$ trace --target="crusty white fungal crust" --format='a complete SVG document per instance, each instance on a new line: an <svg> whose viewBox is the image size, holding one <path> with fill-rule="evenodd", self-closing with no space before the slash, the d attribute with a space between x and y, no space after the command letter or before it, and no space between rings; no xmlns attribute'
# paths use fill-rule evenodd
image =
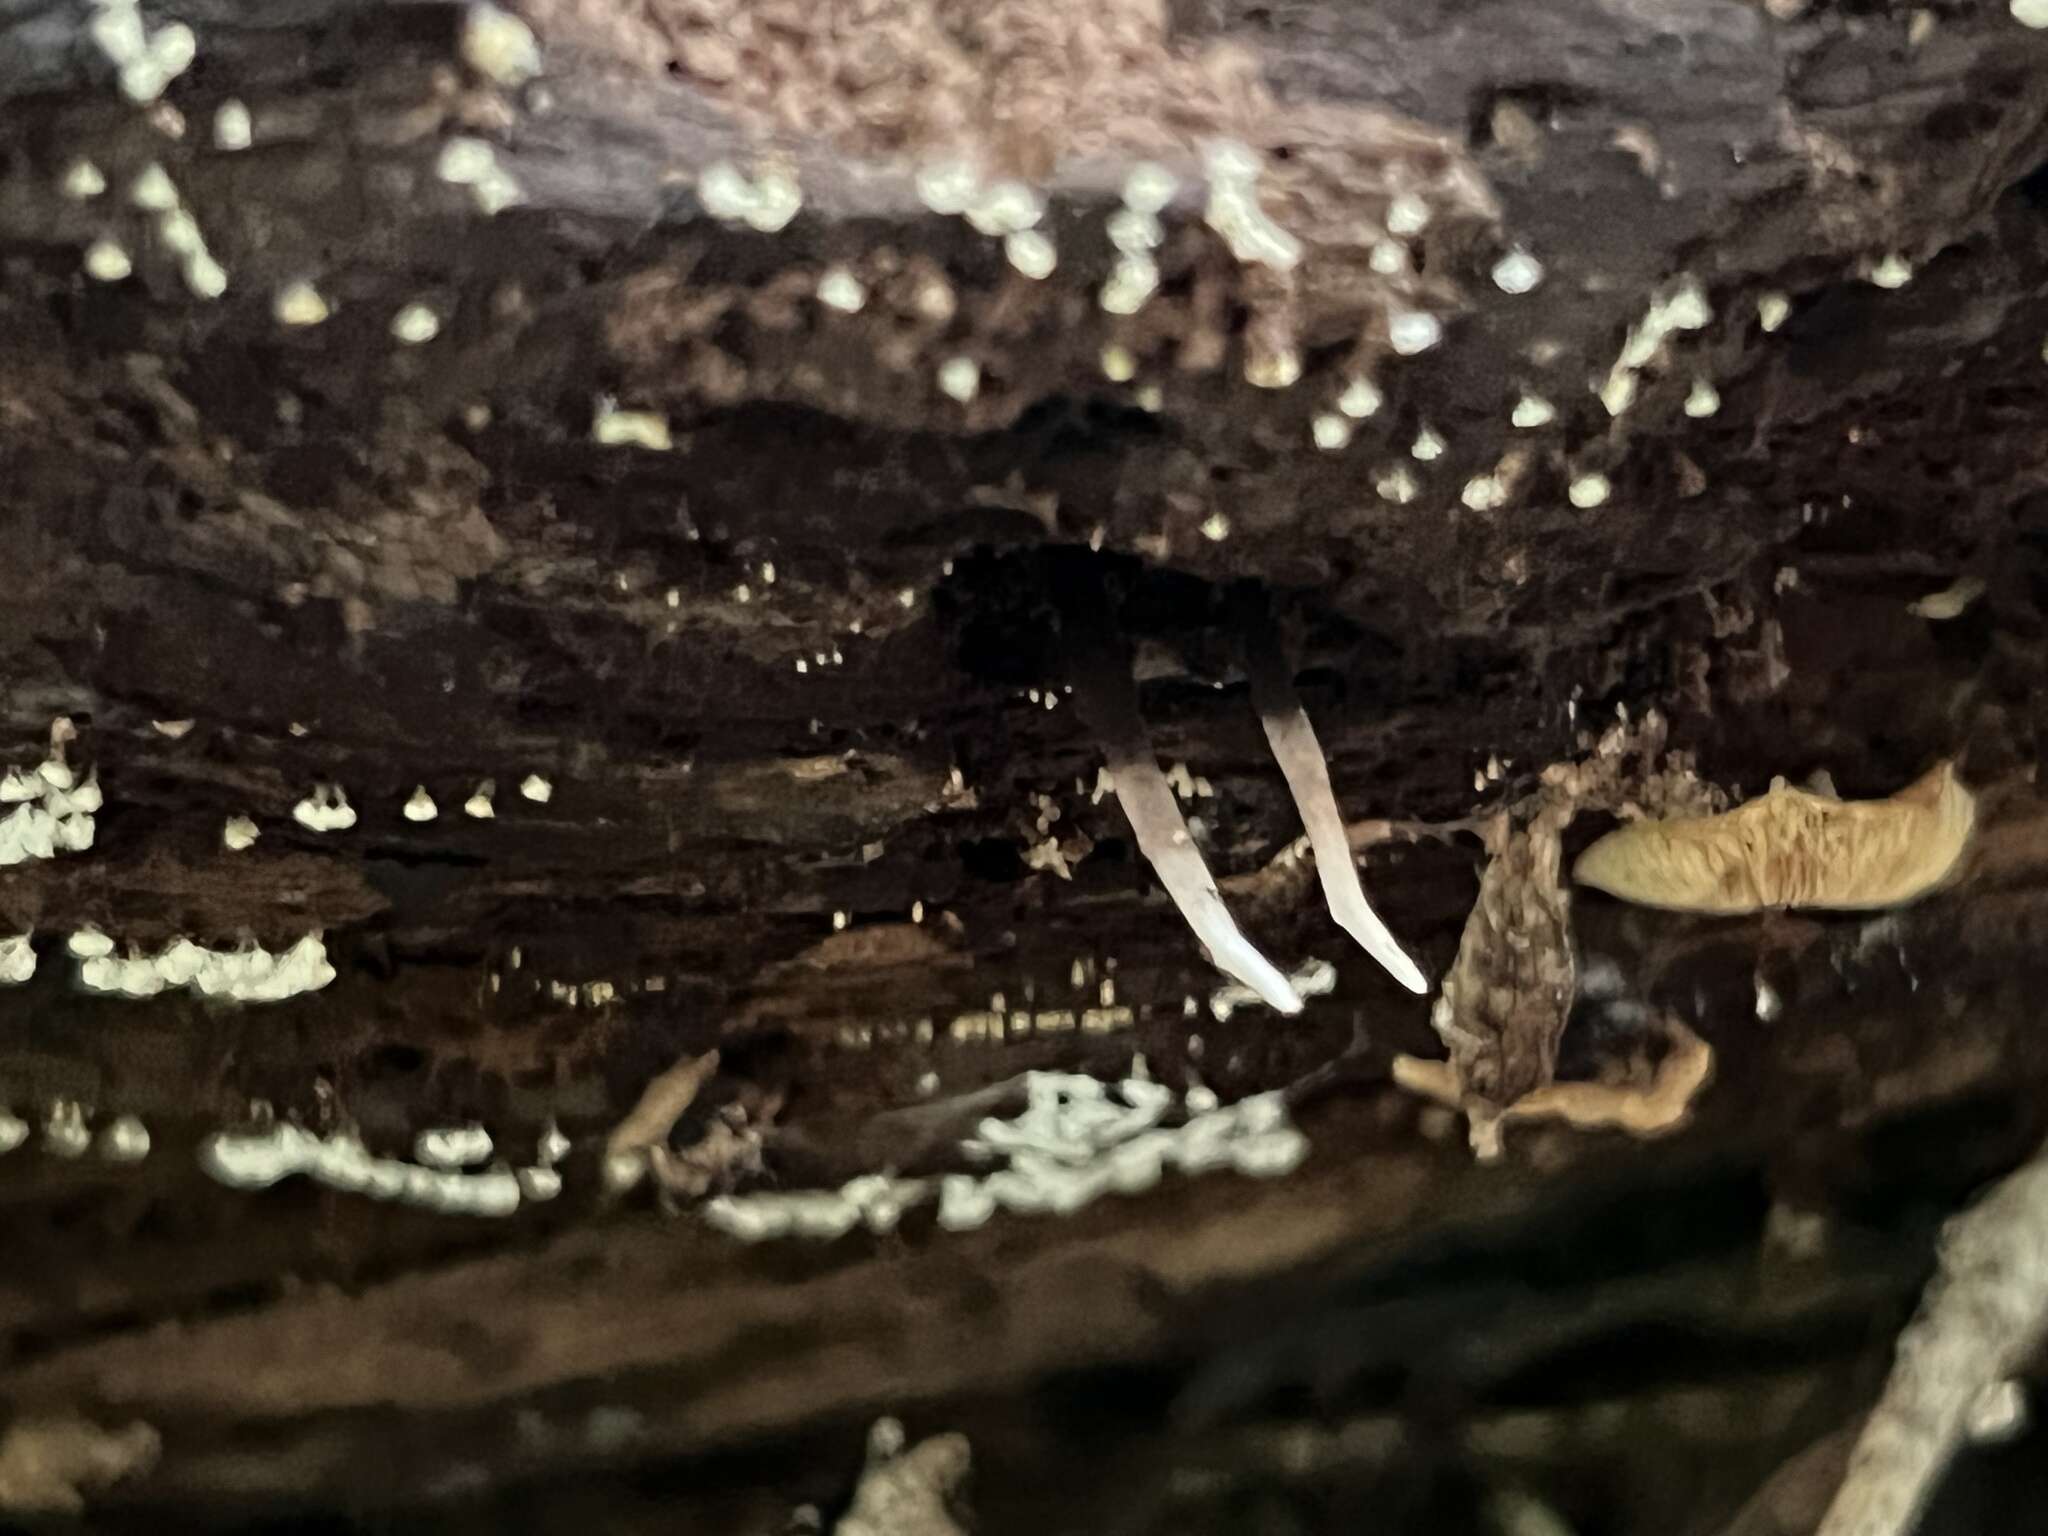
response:
<svg viewBox="0 0 2048 1536"><path fill-rule="evenodd" d="M1295 693L1279 647L1269 631L1255 632L1247 648L1253 694L1267 738L1280 766L1308 834L1321 886L1332 917L1405 988L1419 995L1429 990L1426 978L1370 906L1360 882L1323 754L1312 726Z"/></svg>
<svg viewBox="0 0 2048 1536"><path fill-rule="evenodd" d="M1284 1014L1298 1014L1304 1005L1288 981L1237 928L1195 843L1159 764L1140 716L1123 649L1098 628L1102 615L1082 615L1077 607L1073 638L1076 697L1101 741L1116 795L1144 855L1217 967L1249 986L1263 1001Z"/></svg>
<svg viewBox="0 0 2048 1536"><path fill-rule="evenodd" d="M1884 800L1845 802L1789 787L1781 780L1756 801L1717 816L1640 822L1607 834L1582 853L1574 869L1574 879L1640 905L1725 915L1791 907L1870 911L1903 905L1929 893L1955 874L1974 828L1976 803L1945 761L1913 784Z"/></svg>

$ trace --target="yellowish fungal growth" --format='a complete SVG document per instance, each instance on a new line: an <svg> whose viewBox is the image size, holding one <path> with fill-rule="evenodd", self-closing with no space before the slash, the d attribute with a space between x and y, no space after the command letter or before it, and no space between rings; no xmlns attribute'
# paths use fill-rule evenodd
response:
<svg viewBox="0 0 2048 1536"><path fill-rule="evenodd" d="M1609 833L1583 852L1574 868L1574 879L1638 904L1673 910L1733 914L1792 907L1867 911L1903 905L1927 894L1952 878L1972 837L1976 802L1947 761L1913 784L1884 800L1847 802L1789 787L1780 778L1764 796L1723 815L1636 823Z"/></svg>

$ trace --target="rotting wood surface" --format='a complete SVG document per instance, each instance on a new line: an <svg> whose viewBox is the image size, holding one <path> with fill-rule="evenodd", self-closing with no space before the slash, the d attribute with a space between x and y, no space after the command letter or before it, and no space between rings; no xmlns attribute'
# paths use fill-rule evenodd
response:
<svg viewBox="0 0 2048 1536"><path fill-rule="evenodd" d="M37 1123L57 1097L145 1119L155 1147L137 1167L19 1149L0 1161L0 1407L157 1428L156 1468L95 1497L107 1526L356 1508L448 1524L772 1531L798 1501L844 1507L876 1412L971 1436L978 1530L1232 1529L1220 1508L1415 1530L1513 1483L1604 1529L1711 1529L1786 1459L1868 1406L1941 1213L2040 1139L2041 677L2047 41L1998 4L1944 13L1760 6L1078 6L897 7L875 24L924 75L838 58L849 102L811 101L822 53L796 24L727 58L703 22L743 7L530 8L544 72L508 86L464 61L460 7L193 4L145 16L192 27L197 56L150 107L125 100L73 0L0 0L0 752L31 766L63 715L106 793L92 850L0 870L0 933L36 933L37 976L0 992L0 1101ZM1184 806L1223 885L1267 867L1301 825L1233 669L1232 586L1265 588L1346 815L1440 825L1502 810L1616 716L1660 707L1707 780L1747 794L1827 768L1846 798L1884 794L1949 755L1981 798L1978 843L1958 885L1897 917L1708 921L1574 898L1579 954L1712 1043L1717 1074L1685 1132L1654 1147L1533 1128L1478 1170L1436 1113L1384 1084L1393 1051L1433 1052L1427 1013L1329 923L1305 866L1234 911L1275 964L1337 960L1340 984L1293 1021L1207 1009L1219 985L1138 859L1062 676L1053 596L1077 558L1108 567L1157 752L1214 790ZM1298 1116L1316 1151L1288 1180L1196 1180L1069 1217L753 1250L601 1191L598 1146L657 1072L715 1046L722 1068L691 1115L776 1104L767 1165L797 1187L939 1153L917 1108L1040 1067L1204 1080L1227 1099L1294 1081L1356 1049ZM453 1221L293 1184L250 1195L207 1183L192 1153L257 1100L396 1152L426 1126L479 1120L520 1161L554 1120L573 1140L561 1197L502 1222ZM334 984L268 1008L82 995L61 940L87 922L127 945L325 937ZM1458 837L1368 847L1371 900L1432 978L1452 964L1484 854ZM963 144L1036 190L1059 265L1033 280L988 236L919 202L918 165ZM1307 246L1291 276L1239 262L1204 224L1202 137L1221 131L1264 153L1271 214ZM1120 189L1141 158L1175 172L1148 304L1104 314ZM782 153L805 203L772 235L708 216L698 178L721 159L759 175ZM1646 362L1619 417L1593 395L1654 301L1690 272L1713 310ZM132 206L156 163L228 277L218 299L196 297L164 211ZM524 200L491 216L436 170L451 138L482 140ZM1611 998L1576 1012L1557 1049L1565 1077L1593 1077L1630 1014ZM1369 259L1407 176L1436 207L1396 275ZM667 417L670 452L593 443L598 397ZM290 809L323 782L346 789L357 826L310 833ZM1394 316L1427 311L1443 339L1407 357L1387 347ZM1569 1308L1536 1305L1523 1282L1561 1249ZM1045 1032L1035 1018L1101 1009L1106 982L1129 1022ZM998 993L1034 1027L953 1038ZM1963 577L1984 593L1945 621L1907 607ZM298 282L322 296L322 324L282 325L276 300ZM1025 857L1049 836L1089 848L1064 881ZM814 297L837 264L867 290L854 315ZM1521 250L1543 280L1516 296L1491 273ZM113 283L82 270L102 238L133 268ZM1363 372L1383 399L1356 422L1338 404ZM229 104L248 109L250 147L217 147ZM1029 132L993 133L974 103L1006 102ZM410 305L439 319L430 341L391 334ZM1896 290L1863 277L1895 252L1913 275ZM971 400L940 385L960 358L977 367ZM1076 1380L1129 1413L1075 1411ZM65 195L81 159L106 190Z"/></svg>

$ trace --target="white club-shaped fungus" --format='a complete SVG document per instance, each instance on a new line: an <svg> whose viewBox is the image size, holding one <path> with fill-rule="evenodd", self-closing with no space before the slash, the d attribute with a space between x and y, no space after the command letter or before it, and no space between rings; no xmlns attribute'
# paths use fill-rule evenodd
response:
<svg viewBox="0 0 2048 1536"><path fill-rule="evenodd" d="M1301 1012L1302 1002L1286 979L1237 928L1196 845L1156 757L1138 709L1127 658L1099 605L1091 612L1078 603L1068 608L1073 644L1076 697L1104 749L1115 792L1143 852L1183 916L1218 967L1253 988L1272 1007L1287 1015Z"/></svg>

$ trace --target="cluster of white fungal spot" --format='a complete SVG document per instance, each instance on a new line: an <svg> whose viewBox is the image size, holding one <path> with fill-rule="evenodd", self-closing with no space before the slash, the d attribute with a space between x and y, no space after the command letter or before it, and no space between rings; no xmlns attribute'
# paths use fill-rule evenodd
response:
<svg viewBox="0 0 2048 1536"><path fill-rule="evenodd" d="M468 136L456 136L446 142L437 158L436 175L445 183L469 188L475 205L487 218L524 201L524 195L516 180L498 163L496 149L488 141Z"/></svg>
<svg viewBox="0 0 2048 1536"><path fill-rule="evenodd" d="M96 0L88 31L93 41L116 68L122 94L139 106L156 102L166 87L190 66L196 57L196 37L188 26L174 21L152 31L147 27L135 0Z"/></svg>
<svg viewBox="0 0 2048 1536"><path fill-rule="evenodd" d="M1184 1097L1144 1076L1141 1061L1132 1076L1113 1087L1086 1075L1033 1072L1026 1076L1027 1107L1015 1119L985 1118L963 1150L979 1161L1001 1165L984 1174L955 1173L928 1180L865 1174L834 1190L728 1196L705 1202L703 1218L720 1231L749 1242L785 1237L831 1240L863 1225L875 1233L893 1231L907 1210L936 1196L938 1225L952 1232L982 1227L1002 1208L1018 1214L1070 1215L1109 1193L1138 1194L1155 1187L1170 1168L1192 1175L1228 1168L1251 1177L1278 1177L1297 1168L1309 1149L1306 1139L1291 1123L1280 1094L1265 1094L1219 1108L1212 1092L1195 1086ZM1172 1127L1162 1123L1176 1113L1184 1118Z"/></svg>
<svg viewBox="0 0 2048 1536"><path fill-rule="evenodd" d="M179 937L152 956L115 957L111 940L97 930L86 926L70 936L67 946L79 963L79 982L88 991L137 999L153 998L168 989L188 988L198 996L244 1002L277 1002L325 988L336 976L319 933L311 933L276 954L255 943L232 950L215 950Z"/></svg>
<svg viewBox="0 0 2048 1536"><path fill-rule="evenodd" d="M210 253L195 218L182 204L176 187L160 165L152 162L131 183L129 197L134 206L157 217L159 237L166 248L178 257L188 290L202 299L218 299L227 289L227 274ZM87 253L87 272L101 281L119 281L129 270L127 254L111 239L102 239Z"/></svg>
<svg viewBox="0 0 2048 1536"><path fill-rule="evenodd" d="M356 824L356 812L349 804L345 791L337 784L317 784L311 792L295 804L292 812L294 821L307 830L321 833L348 830ZM235 822L231 820L224 831L224 840L230 848L235 848ZM251 828L250 841L255 836Z"/></svg>
<svg viewBox="0 0 2048 1536"><path fill-rule="evenodd" d="M1098 300L1104 312L1120 315L1135 314L1158 288L1159 273L1154 252L1163 241L1164 231L1159 215L1179 188L1177 178L1164 167L1152 162L1141 162L1127 174L1122 193L1123 206L1108 220L1108 236L1118 255Z"/></svg>
<svg viewBox="0 0 2048 1536"><path fill-rule="evenodd" d="M620 410L611 396L598 396L593 409L592 441L605 446L633 446L655 451L669 451L673 445L667 415L653 412Z"/></svg>
<svg viewBox="0 0 2048 1536"><path fill-rule="evenodd" d="M1620 416L1634 403L1640 371L1656 359L1670 336L1676 332L1700 330L1712 320L1712 310L1703 288L1696 278L1686 273L1653 301L1640 321L1630 328L1622 350L1598 394L1611 415Z"/></svg>
<svg viewBox="0 0 2048 1536"><path fill-rule="evenodd" d="M101 1158L113 1163L136 1164L147 1157L151 1143L148 1129L138 1117L127 1113L116 1117L103 1126L96 1139L88 1128L86 1107L74 1099L60 1098L52 1100L44 1120L43 1151L68 1161L81 1157L96 1144ZM0 1105L0 1156L26 1144L33 1130L28 1122Z"/></svg>
<svg viewBox="0 0 2048 1536"><path fill-rule="evenodd" d="M1263 169L1260 156L1238 140L1218 140L1204 147L1204 161L1210 187L1204 221L1223 239L1235 258L1243 263L1263 265L1282 272L1293 270L1303 257L1301 242L1265 214L1258 197L1258 183Z"/></svg>
<svg viewBox="0 0 2048 1536"><path fill-rule="evenodd" d="M203 1170L217 1181L236 1190L262 1190L293 1176L304 1176L328 1188L445 1214L506 1218L516 1212L526 1192L520 1174L501 1162L478 1172L464 1165L435 1167L370 1153L357 1133L348 1129L322 1137L285 1121L259 1128L215 1133L203 1142L198 1157ZM548 1199L559 1188L559 1180L535 1182L535 1198ZM450 1156L476 1147L474 1138L465 1146L453 1140L446 1149ZM489 1137L483 1136L480 1161L490 1153Z"/></svg>
<svg viewBox="0 0 2048 1536"><path fill-rule="evenodd" d="M0 809L13 808L0 818L0 868L56 857L59 853L88 851L94 843L96 813L102 808L102 796L95 771L81 781L66 759L66 745L76 737L69 720L61 718L52 724L50 752L40 764L26 772L11 765L0 776Z"/></svg>
<svg viewBox="0 0 2048 1536"><path fill-rule="evenodd" d="M759 232L773 234L785 228L802 208L802 194L795 177L784 168L769 166L752 180L729 161L721 160L704 169L698 177L697 195L708 213L722 221L742 223Z"/></svg>
<svg viewBox="0 0 2048 1536"><path fill-rule="evenodd" d="M31 980L37 968L31 933L0 937L0 984L21 984Z"/></svg>
<svg viewBox="0 0 2048 1536"><path fill-rule="evenodd" d="M474 0L466 9L460 39L460 50L463 60L477 73L501 86L516 87L541 74L543 63L539 46L530 28L520 18L484 0Z"/></svg>

